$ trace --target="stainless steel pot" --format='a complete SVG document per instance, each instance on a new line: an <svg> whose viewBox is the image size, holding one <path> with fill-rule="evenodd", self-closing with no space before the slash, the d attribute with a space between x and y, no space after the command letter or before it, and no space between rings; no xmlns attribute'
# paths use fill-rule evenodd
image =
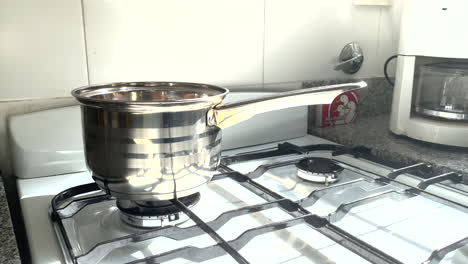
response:
<svg viewBox="0 0 468 264"><path fill-rule="evenodd" d="M228 94L228 89L205 84L166 82L137 82L133 83L116 83L78 88L72 91L72 95L76 97L81 104L83 131L87 165L93 173L93 178L102 189L121 200L142 200L149 201L166 200L189 195L198 192L212 177L220 161L221 129L235 124L263 112L298 106L331 103L336 96L342 93L366 87L366 82L361 82L326 86L281 93L264 98L229 104L222 104L223 98Z"/></svg>

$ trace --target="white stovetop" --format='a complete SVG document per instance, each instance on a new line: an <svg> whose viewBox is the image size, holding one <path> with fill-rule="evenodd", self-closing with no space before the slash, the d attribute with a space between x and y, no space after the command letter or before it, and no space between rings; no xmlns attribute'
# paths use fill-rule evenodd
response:
<svg viewBox="0 0 468 264"><path fill-rule="evenodd" d="M80 173L65 174L61 175L29 179L17 179L18 188L18 192L22 209L24 221L26 226L28 239L32 258L35 263L51 263L49 264L61 263L64 261L58 243L57 239L49 218L48 212L51 199L58 193L66 189L79 185L89 183L93 181L89 172L78 172ZM332 143L323 139L308 135L303 137L290 140L288 142L299 145ZM276 146L278 142L223 152L227 155L232 155L236 153L252 151Z"/></svg>
<svg viewBox="0 0 468 264"><path fill-rule="evenodd" d="M405 263L419 263L427 258L432 250L468 235L468 215L418 196L402 201L395 201L388 199L379 200L354 209L344 218L335 224L370 244L392 255L396 256ZM368 262L305 225L301 224L295 227L256 237L239 252L253 263L368 263ZM93 182L88 172L17 181L33 259L34 263L60 263L64 261L56 236L47 213L51 198L57 193L72 186ZM212 182L217 186L209 186L210 192L205 192L201 201L192 210L206 221L210 221L224 211L248 205L261 203L265 200L242 189L232 181L221 181ZM292 200L304 198L315 188L309 184L293 181L290 167L281 167L267 172L256 181ZM233 218L218 231L226 240L234 239L247 229L263 224L288 219L288 215L278 209L274 208L246 217ZM356 198L364 192L378 192L384 189L370 185L345 190L331 200L323 199L307 209L318 215L325 216L336 209L336 201L348 201ZM176 242L166 238L158 238L149 243L147 247L153 254L180 247L195 240L195 246L201 247L213 244L209 237L199 237ZM466 263L466 250L462 249L448 255L442 263ZM310 136L287 141L299 145L321 144L332 142ZM255 161L232 165L231 168L245 173L256 168L260 163ZM229 155L273 147L278 143L273 143L230 151L223 153ZM127 251L117 251L115 255L120 258L142 257L143 251L137 250L131 254ZM231 263L232 259L227 255L203 263ZM105 235L105 228L111 228L106 224L95 233L97 237ZM340 181L360 178L357 174L350 173ZM103 223L90 221L83 229L92 228ZM169 263L189 263L185 260L176 259ZM344 163L350 157L340 156Z"/></svg>

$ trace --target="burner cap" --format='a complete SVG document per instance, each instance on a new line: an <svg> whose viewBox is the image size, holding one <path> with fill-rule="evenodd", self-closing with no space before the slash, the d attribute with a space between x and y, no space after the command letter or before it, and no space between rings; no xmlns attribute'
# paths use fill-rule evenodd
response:
<svg viewBox="0 0 468 264"><path fill-rule="evenodd" d="M147 228L162 227L168 225L178 225L188 220L188 217L180 211L178 207L173 204L173 200L147 201L139 201L123 200L117 199L116 204L121 213L121 219L126 223L132 226ZM200 193L196 193L188 196L178 198L178 200L188 207L194 206L200 199Z"/></svg>
<svg viewBox="0 0 468 264"><path fill-rule="evenodd" d="M301 160L295 165L298 169L297 176L305 180L314 182L327 183L332 183L338 181L338 175L343 169L343 168L330 159L324 158L315 157L312 157Z"/></svg>

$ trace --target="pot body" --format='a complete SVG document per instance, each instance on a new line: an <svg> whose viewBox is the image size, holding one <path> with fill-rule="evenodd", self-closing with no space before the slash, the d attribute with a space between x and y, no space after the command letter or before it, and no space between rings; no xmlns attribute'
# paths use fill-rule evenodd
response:
<svg viewBox="0 0 468 264"><path fill-rule="evenodd" d="M220 161L221 143L221 130L215 126L207 126L206 121L207 111L212 108L212 104L207 104L183 111L121 111L121 109L110 107L97 107L93 105L81 104L85 153L88 167L93 173L93 178L104 191L117 198L128 200L166 200L189 195L198 192L212 177Z"/></svg>
<svg viewBox="0 0 468 264"><path fill-rule="evenodd" d="M212 178L220 161L221 141L221 129L234 125L257 114L296 106L331 103L337 95L367 86L364 82L317 87L287 92L267 97L228 104L221 103L229 91L225 88L204 84L172 82L135 82L133 83L117 83L89 86L75 89L71 92L81 104L84 141L87 165L93 173L93 178L104 191L121 200L144 201L168 200L186 196L196 193Z"/></svg>

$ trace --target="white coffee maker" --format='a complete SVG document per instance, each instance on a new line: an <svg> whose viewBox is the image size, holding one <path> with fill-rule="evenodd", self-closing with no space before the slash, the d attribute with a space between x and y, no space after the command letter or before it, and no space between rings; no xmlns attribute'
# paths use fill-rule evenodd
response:
<svg viewBox="0 0 468 264"><path fill-rule="evenodd" d="M468 0L404 0L403 4L399 48L396 75L391 114L390 128L393 133L428 142L455 146L468 147Z"/></svg>

